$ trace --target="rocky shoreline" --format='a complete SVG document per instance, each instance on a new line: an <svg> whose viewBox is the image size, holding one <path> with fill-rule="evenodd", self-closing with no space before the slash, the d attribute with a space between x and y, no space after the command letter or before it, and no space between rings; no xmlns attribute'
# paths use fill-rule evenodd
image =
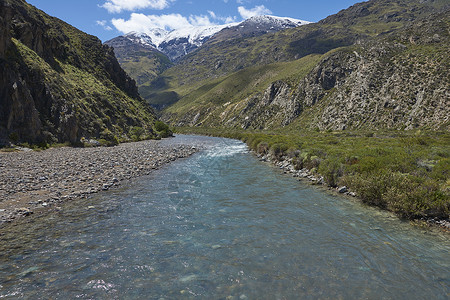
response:
<svg viewBox="0 0 450 300"><path fill-rule="evenodd" d="M51 209L62 209L58 206L64 202L86 197L94 193L107 190L124 183L128 180L136 177L149 174L156 169L179 158L183 158L191 155L199 150L202 146L181 144L169 145L161 141L149 140L138 142L121 144L114 147L73 148L69 147L55 148L39 151L0 152L0 226L12 222L18 218Z"/></svg>
<svg viewBox="0 0 450 300"><path fill-rule="evenodd" d="M339 186L335 188L329 187L322 176L314 174L306 168L300 170L296 170L293 165L291 160L285 158L280 161L272 159L270 155L266 154L264 155L253 152L258 158L261 161L269 163L277 167L283 171L283 173L288 174L300 180L305 180L315 185L320 185L326 187L333 190L338 193L344 195L357 198L357 194L345 186ZM418 221L425 222L428 226L438 227L447 232L450 232L450 220L432 219L423 219Z"/></svg>

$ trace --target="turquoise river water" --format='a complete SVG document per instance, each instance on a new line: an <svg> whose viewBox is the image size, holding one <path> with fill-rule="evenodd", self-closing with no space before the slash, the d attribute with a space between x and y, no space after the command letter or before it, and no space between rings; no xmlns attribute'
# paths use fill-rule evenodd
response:
<svg viewBox="0 0 450 300"><path fill-rule="evenodd" d="M339 196L335 196L300 182L254 157L241 142L227 139L187 136L179 136L163 143L203 143L208 148L186 159L179 160L156 171L152 175L139 178L118 189L100 193L88 199L66 204L60 212L37 217L10 226L0 237L0 299L308 299L450 299L450 240L447 235L425 231L400 221L391 215Z"/></svg>

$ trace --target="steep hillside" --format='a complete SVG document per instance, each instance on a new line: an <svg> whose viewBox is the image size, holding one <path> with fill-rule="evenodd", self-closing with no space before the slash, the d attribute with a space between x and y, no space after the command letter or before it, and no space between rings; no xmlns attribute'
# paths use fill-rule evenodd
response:
<svg viewBox="0 0 450 300"><path fill-rule="evenodd" d="M290 43L281 43L279 52L286 60L290 53L304 58L284 64L297 64L299 72L287 74L285 78L271 74L271 70L266 67L245 69L223 77L217 67L208 66L213 58L224 61L228 59L227 53L215 54L215 44L208 45L189 56L180 64L166 71L154 82L164 82L154 89L163 93L171 91L179 97L179 102L166 109L163 117L177 125L204 126L221 126L245 128L266 129L290 125L299 128L335 129L358 128L384 128L409 129L419 127L434 129L448 129L449 99L448 56L446 52L449 47L449 12L441 1L416 1L374 0L355 5L316 24L311 24L296 29L260 37L261 43L289 36ZM254 88L249 88L255 83L239 80L248 69L257 72L253 77L272 78L271 83ZM220 102L214 83L234 81L243 83L229 86L227 99ZM245 48L249 54L256 49L251 43L255 39L244 39L238 43L248 42L250 48ZM200 58L200 53L204 54L201 61L191 62ZM193 75L188 77L191 68L195 70ZM303 56L309 53L317 53L313 56ZM267 59L277 59L269 54ZM258 66L263 62L253 61Z"/></svg>
<svg viewBox="0 0 450 300"><path fill-rule="evenodd" d="M167 56L158 50L150 43L146 43L142 36L133 33L129 35L120 36L106 42L104 43L113 48L116 56L121 66L131 77L135 79L138 86L140 95L144 98L148 98L152 92L149 87L150 83L161 73L173 65L173 64Z"/></svg>
<svg viewBox="0 0 450 300"><path fill-rule="evenodd" d="M126 139L134 127L142 127L148 136L154 136L152 128L155 118L152 109L140 98L135 82L121 68L114 55L112 48L102 45L100 40L84 33L58 19L52 17L21 0L0 0L0 140L25 141L34 143L47 142L67 142L77 143L83 138L101 138L114 142L118 139Z"/></svg>
<svg viewBox="0 0 450 300"><path fill-rule="evenodd" d="M450 130L450 86L448 50L450 46L450 25L449 10L443 13L432 15L428 18L417 22L405 29L356 46L338 51L326 57L299 85L296 91L296 99L301 102L305 109L310 108L298 121L300 127L315 127L320 129L377 128L411 129L418 128Z"/></svg>

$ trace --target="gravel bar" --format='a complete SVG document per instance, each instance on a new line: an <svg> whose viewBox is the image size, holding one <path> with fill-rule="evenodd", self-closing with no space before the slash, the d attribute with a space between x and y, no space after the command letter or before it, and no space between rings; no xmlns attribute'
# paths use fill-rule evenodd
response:
<svg viewBox="0 0 450 300"><path fill-rule="evenodd" d="M113 147L73 148L69 147L53 148L42 151L0 152L0 226L13 221L22 216L27 216L36 212L48 211L49 208L62 209L57 205L63 202L86 197L91 194L107 190L137 176L147 175L156 169L179 158L183 158L191 155L199 150L202 146L181 144L166 146L160 141L150 140L131 143L126 143Z"/></svg>

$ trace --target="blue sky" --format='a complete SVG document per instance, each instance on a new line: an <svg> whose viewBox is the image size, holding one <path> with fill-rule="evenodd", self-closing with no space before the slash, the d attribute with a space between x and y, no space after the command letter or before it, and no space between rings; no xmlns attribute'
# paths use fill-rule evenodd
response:
<svg viewBox="0 0 450 300"><path fill-rule="evenodd" d="M146 28L155 27L164 27L169 30L188 25L200 25L221 24L240 21L254 15L268 14L283 17L288 17L315 22L363 0L250 0L26 0L31 4L51 15L57 17L74 26L90 34L97 36L104 41L130 31L142 31Z"/></svg>

